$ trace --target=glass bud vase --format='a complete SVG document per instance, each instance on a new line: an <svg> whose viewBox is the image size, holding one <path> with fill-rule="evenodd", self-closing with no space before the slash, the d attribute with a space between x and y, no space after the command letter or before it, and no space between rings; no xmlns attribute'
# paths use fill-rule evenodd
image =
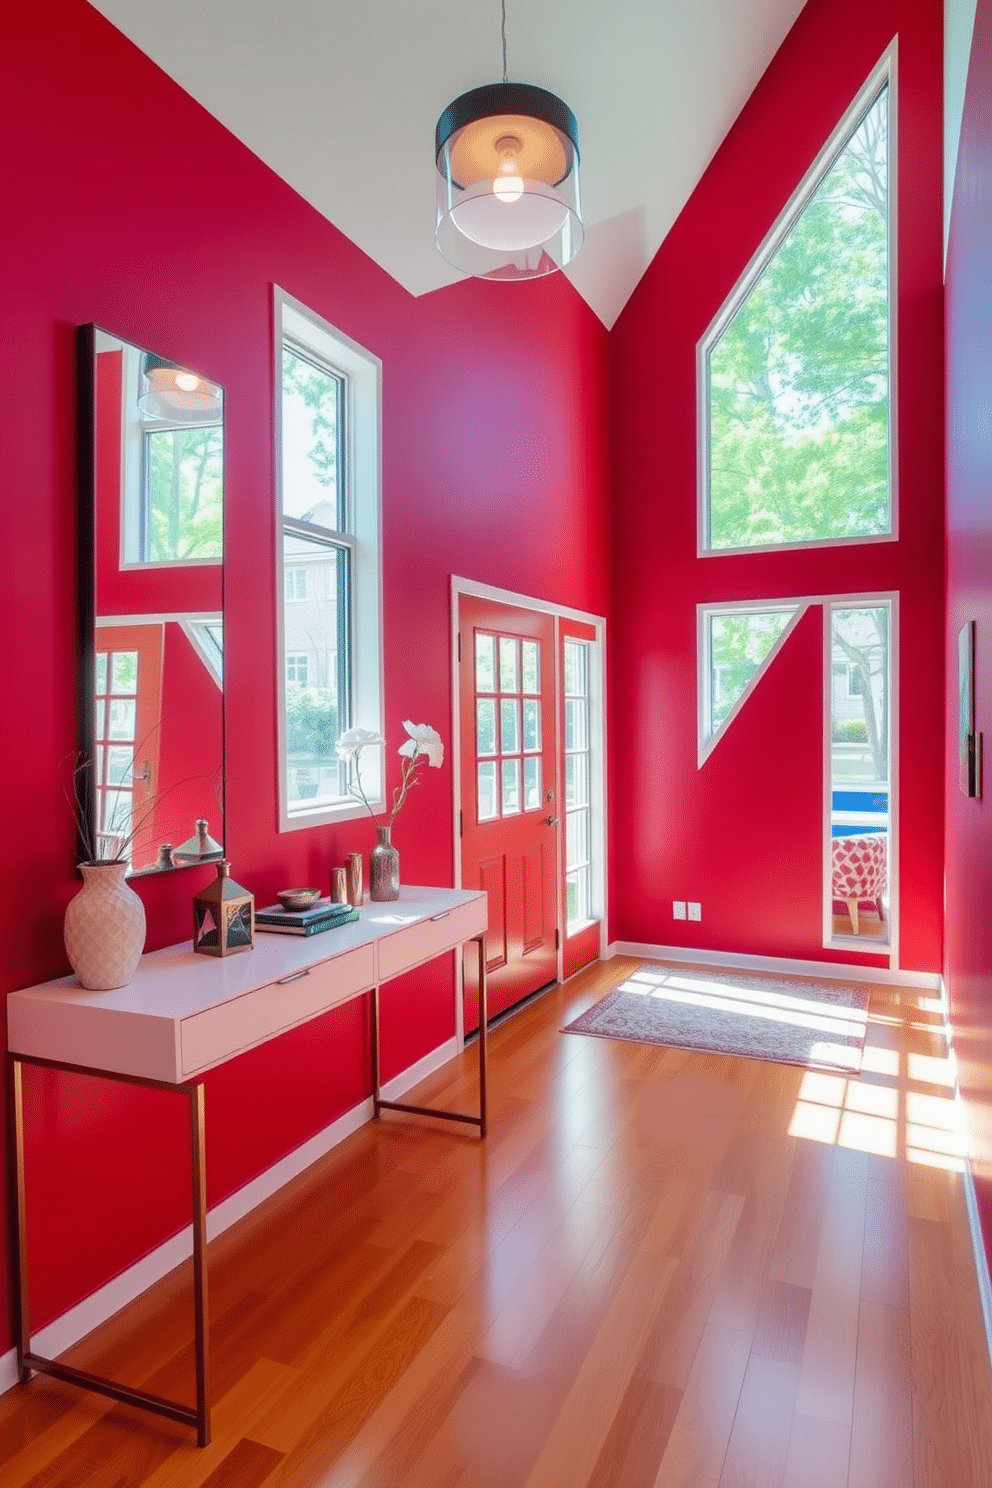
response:
<svg viewBox="0 0 992 1488"><path fill-rule="evenodd" d="M390 825L376 825L377 841L370 854L370 884L369 897L372 902L388 902L398 899L400 886L399 857L397 849L391 844Z"/></svg>

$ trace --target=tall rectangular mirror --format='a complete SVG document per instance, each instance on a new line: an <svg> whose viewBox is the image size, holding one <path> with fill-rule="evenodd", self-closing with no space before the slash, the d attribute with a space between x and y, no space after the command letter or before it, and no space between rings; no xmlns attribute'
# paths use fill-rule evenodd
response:
<svg viewBox="0 0 992 1488"><path fill-rule="evenodd" d="M223 587L224 392L216 383L91 324L79 330L80 454L79 609L80 628L80 762L75 775L83 857L126 858L132 874L160 871L222 857L224 800Z"/></svg>

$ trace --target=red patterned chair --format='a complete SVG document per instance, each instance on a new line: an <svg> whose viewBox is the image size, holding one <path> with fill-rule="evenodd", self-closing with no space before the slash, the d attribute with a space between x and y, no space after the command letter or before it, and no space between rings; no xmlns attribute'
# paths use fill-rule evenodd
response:
<svg viewBox="0 0 992 1488"><path fill-rule="evenodd" d="M887 839L885 834L835 837L832 844L832 897L846 903L855 936L859 933L858 907L860 902L871 901L877 908L880 919L885 920L882 897L887 887Z"/></svg>

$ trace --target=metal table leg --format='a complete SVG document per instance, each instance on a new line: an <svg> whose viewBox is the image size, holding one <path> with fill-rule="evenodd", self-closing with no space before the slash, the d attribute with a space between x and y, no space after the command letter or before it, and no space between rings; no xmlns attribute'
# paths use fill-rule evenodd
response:
<svg viewBox="0 0 992 1488"><path fill-rule="evenodd" d="M478 1126L481 1139L487 1135L487 998L486 975L486 936L484 931L471 939L476 943L478 952L480 1025L478 1045L479 1069L479 1116L436 1108L386 1100L381 1097L380 1076L380 990L377 985L372 992L372 1022L373 1106L376 1117L383 1108L412 1114L429 1116Z"/></svg>
<svg viewBox="0 0 992 1488"><path fill-rule="evenodd" d="M43 1373L126 1404L196 1427L198 1443L202 1448L210 1442L210 1416L208 1350L208 1309L206 1247L205 1112L202 1083L179 1085L8 1053L9 1138L10 1150L9 1174L11 1227L11 1286L19 1378L26 1382L32 1373ZM24 1150L23 1064L104 1078L185 1095L189 1102L191 1137L193 1221L193 1283L197 1405L190 1407L34 1353L30 1347L30 1322Z"/></svg>

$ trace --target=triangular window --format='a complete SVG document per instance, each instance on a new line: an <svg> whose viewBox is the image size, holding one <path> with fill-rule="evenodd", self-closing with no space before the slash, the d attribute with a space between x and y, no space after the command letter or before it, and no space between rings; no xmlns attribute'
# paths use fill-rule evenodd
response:
<svg viewBox="0 0 992 1488"><path fill-rule="evenodd" d="M890 85L885 67L851 111L701 344L703 551L747 549L889 537L894 530L890 470L891 418L891 320L889 142Z"/></svg>
<svg viewBox="0 0 992 1488"><path fill-rule="evenodd" d="M700 617L700 658L701 666L700 693L702 708L699 757L702 764L722 731L738 712L777 650L794 619L805 604L795 602L761 608L734 606L702 609Z"/></svg>

